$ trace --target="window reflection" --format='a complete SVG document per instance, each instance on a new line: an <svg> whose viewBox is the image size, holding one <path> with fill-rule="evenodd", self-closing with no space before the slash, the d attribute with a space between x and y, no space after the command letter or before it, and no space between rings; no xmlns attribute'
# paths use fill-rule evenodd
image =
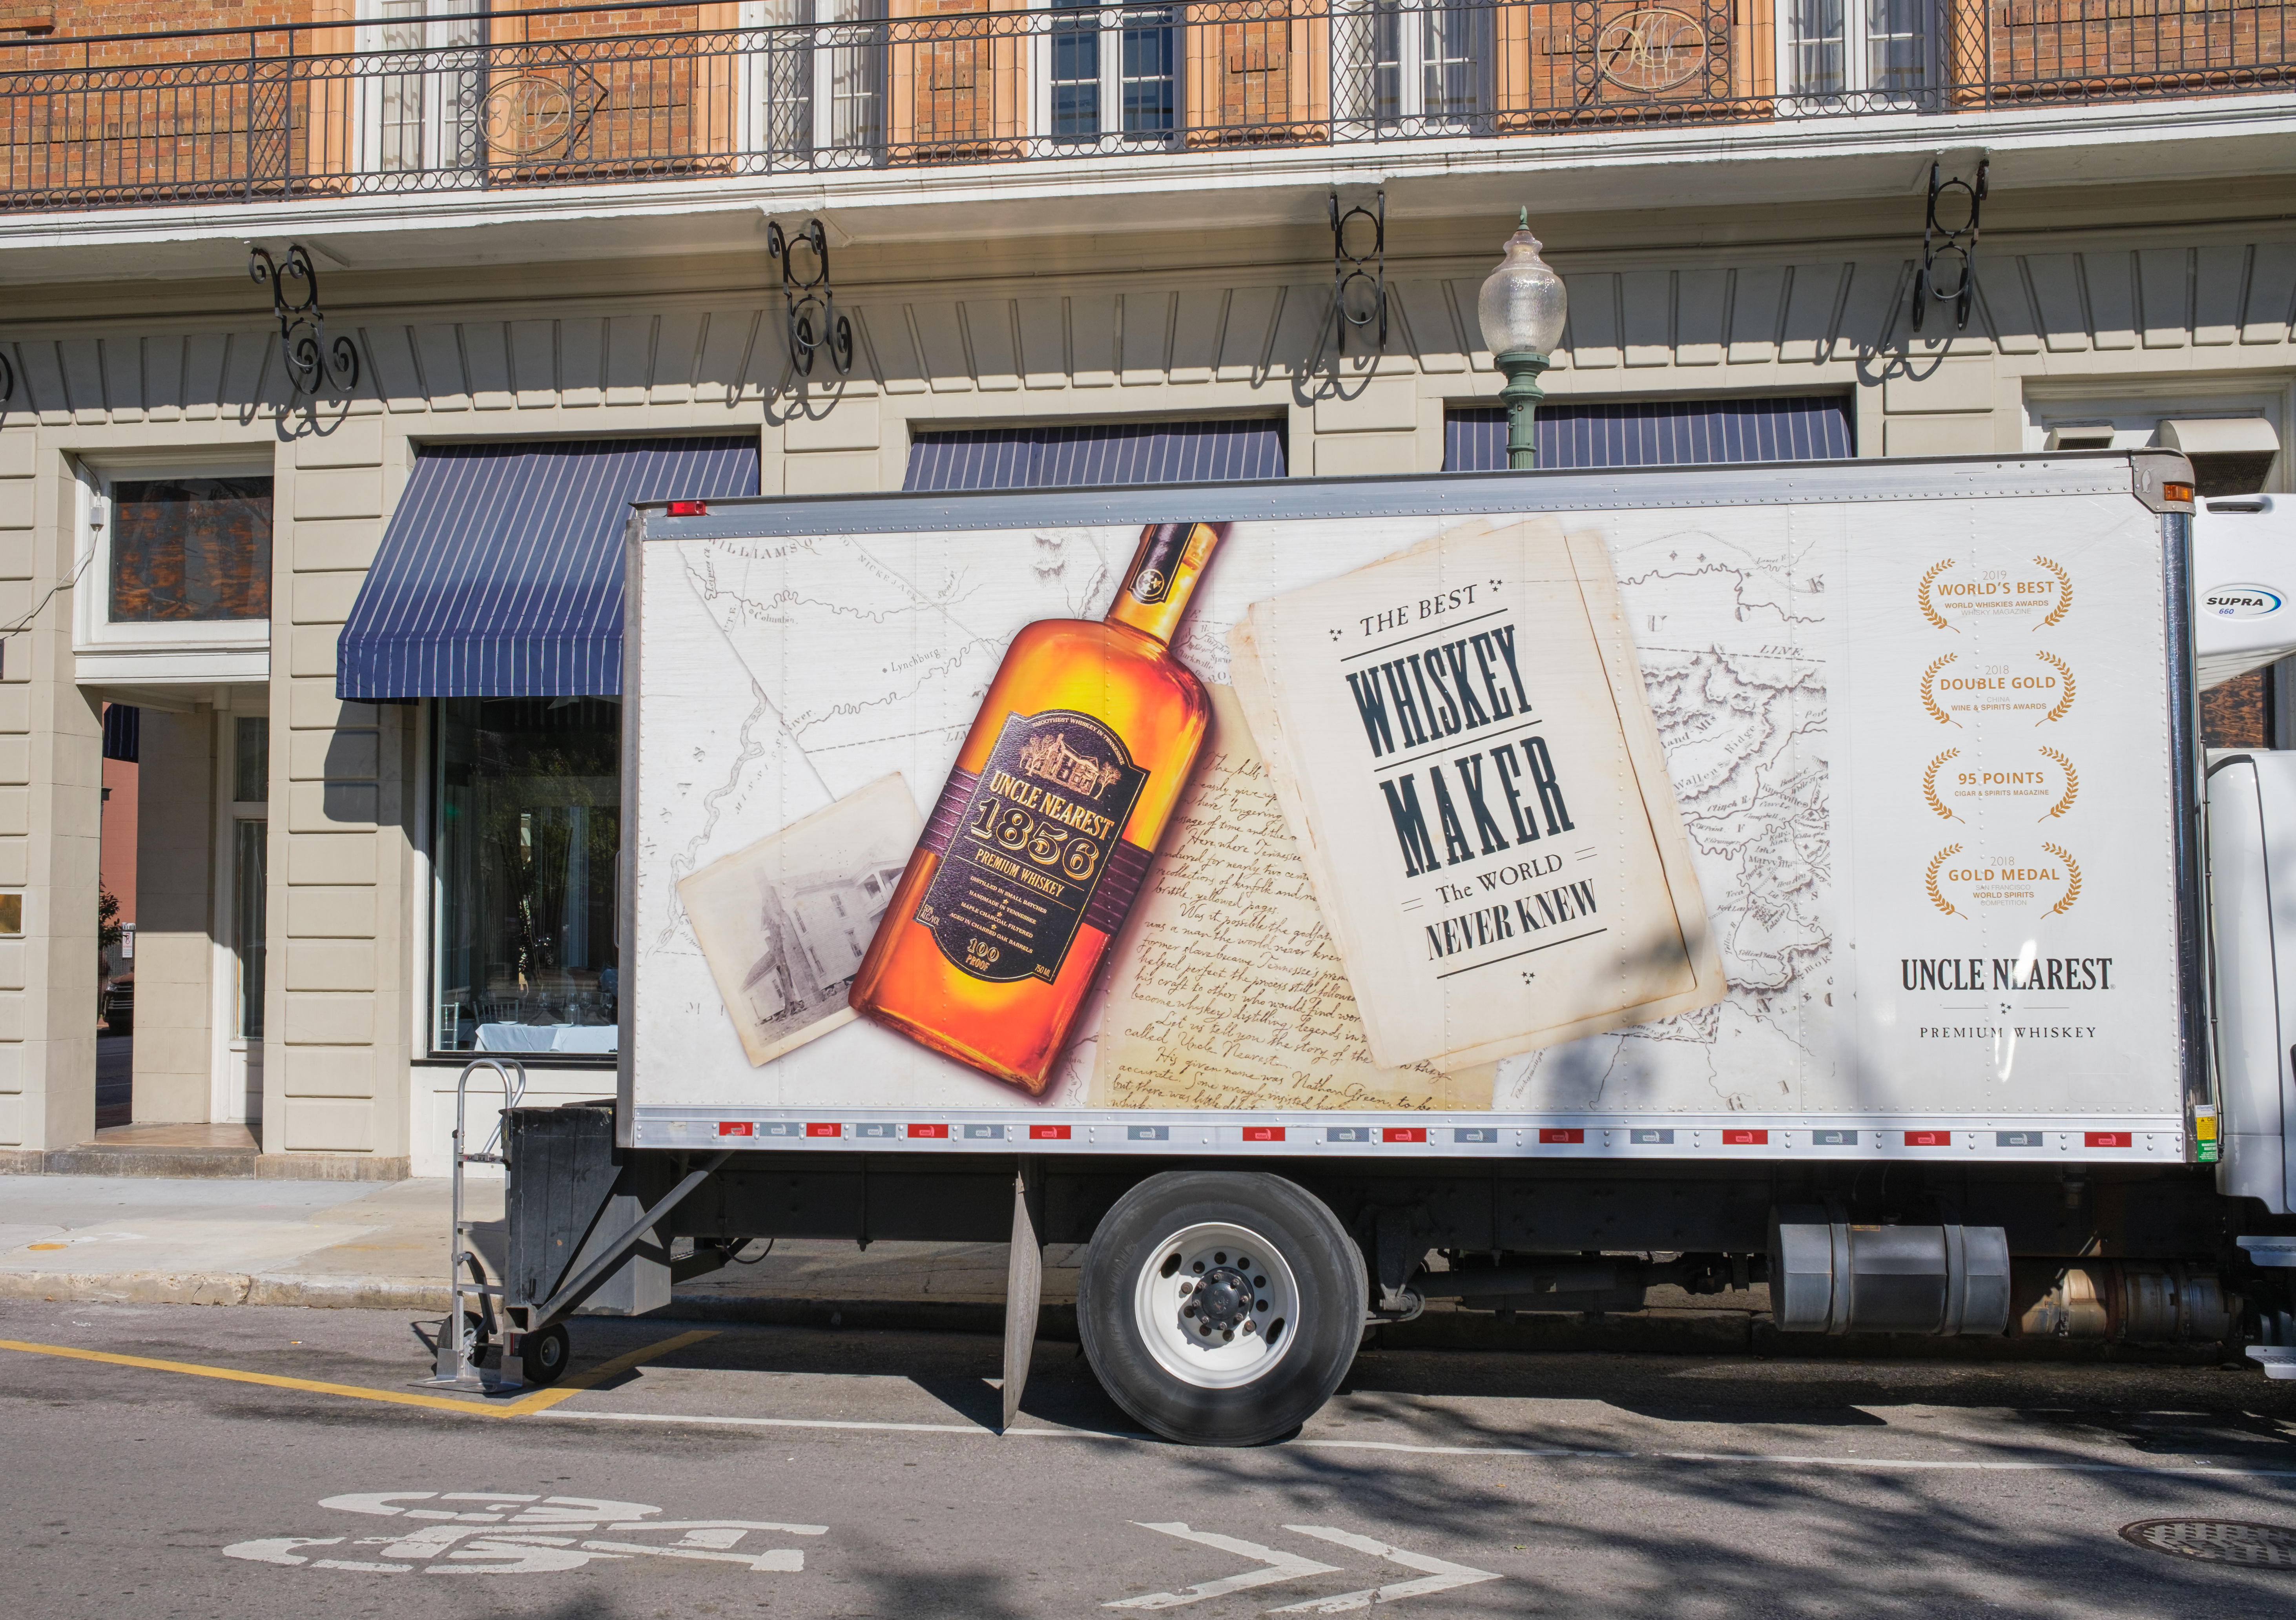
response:
<svg viewBox="0 0 2296 1620"><path fill-rule="evenodd" d="M438 704L436 791L436 1050L611 1053L619 1010L615 937L616 868L619 840L619 705L604 699L447 699Z"/></svg>

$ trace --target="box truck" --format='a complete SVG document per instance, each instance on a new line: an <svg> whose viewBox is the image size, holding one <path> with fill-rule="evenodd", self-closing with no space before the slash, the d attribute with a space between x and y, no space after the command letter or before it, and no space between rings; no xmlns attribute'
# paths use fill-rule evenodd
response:
<svg viewBox="0 0 2296 1620"><path fill-rule="evenodd" d="M1370 1325L1410 1320L1432 1298L1510 1313L1633 1310L1660 1283L1706 1293L1766 1281L1778 1330L2219 1342L2287 1368L2296 1165L2288 1128L2296 1001L2296 755L2203 755L2199 689L2290 651L2296 531L2269 497L2196 501L2191 466L2172 452L2123 453L667 503L637 509L627 541L618 1095L610 1104L509 1113L509 1259L488 1310L508 1376L555 1377L575 1308L644 1313L754 1239L1013 1240L1005 1403L1019 1400L1046 1242L1079 1243L1082 1347L1111 1397L1149 1429L1187 1443L1253 1444L1294 1428L1336 1388Z"/></svg>

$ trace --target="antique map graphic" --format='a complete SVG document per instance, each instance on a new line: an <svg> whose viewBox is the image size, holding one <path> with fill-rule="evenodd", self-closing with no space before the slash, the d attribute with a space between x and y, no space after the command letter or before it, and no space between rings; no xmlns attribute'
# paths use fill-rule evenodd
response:
<svg viewBox="0 0 2296 1620"><path fill-rule="evenodd" d="M1652 1106L1759 1110L1800 1105L1804 1077L1833 1068L1827 715L1822 650L1809 642L1824 618L1824 577L1818 543L1780 528L1775 550L1694 529L1619 548L1612 553L1654 716L1720 950L1729 992L1719 1005L1502 1063L1494 1107L1611 1110Z"/></svg>

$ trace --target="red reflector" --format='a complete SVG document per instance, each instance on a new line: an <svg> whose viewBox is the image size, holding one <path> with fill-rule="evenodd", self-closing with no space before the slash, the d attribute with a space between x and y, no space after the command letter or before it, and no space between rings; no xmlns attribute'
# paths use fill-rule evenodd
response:
<svg viewBox="0 0 2296 1620"><path fill-rule="evenodd" d="M1383 1129L1382 1139L1390 1142L1424 1142L1427 1139L1426 1130L1422 1127L1388 1127Z"/></svg>
<svg viewBox="0 0 2296 1620"><path fill-rule="evenodd" d="M751 1122L741 1121L720 1121L718 1126L718 1134L721 1137L749 1137L754 1135L754 1126Z"/></svg>
<svg viewBox="0 0 2296 1620"><path fill-rule="evenodd" d="M1247 1125L1242 1128L1242 1140L1249 1141L1280 1141L1285 1140L1285 1131L1283 1127L1261 1125Z"/></svg>
<svg viewBox="0 0 2296 1620"><path fill-rule="evenodd" d="M2085 1146L2091 1148L2127 1148L2132 1145L2132 1133L2123 1131L2096 1131L2085 1133Z"/></svg>
<svg viewBox="0 0 2296 1620"><path fill-rule="evenodd" d="M841 1136L841 1125L832 1123L809 1123L806 1125L805 1133L808 1138L833 1138Z"/></svg>
<svg viewBox="0 0 2296 1620"><path fill-rule="evenodd" d="M1948 1131L1908 1131L1904 1133L1904 1145L1907 1147L1945 1147L1951 1145L1951 1133Z"/></svg>
<svg viewBox="0 0 2296 1620"><path fill-rule="evenodd" d="M948 1134L948 1126L945 1124L912 1124L907 1128L907 1136L913 1139L946 1139Z"/></svg>
<svg viewBox="0 0 2296 1620"><path fill-rule="evenodd" d="M668 503L668 515L674 517L697 517L708 515L709 508L705 502L695 500L674 500Z"/></svg>
<svg viewBox="0 0 2296 1620"><path fill-rule="evenodd" d="M1721 1132L1724 1145L1767 1145L1767 1133L1766 1129L1725 1129Z"/></svg>
<svg viewBox="0 0 2296 1620"><path fill-rule="evenodd" d="M1563 1144L1583 1143L1585 1140L1584 1130L1577 1128L1540 1128L1538 1137L1540 1143Z"/></svg>
<svg viewBox="0 0 2296 1620"><path fill-rule="evenodd" d="M1048 1141L1062 1141L1070 1140L1071 1136L1071 1127L1064 1125L1032 1125L1029 1128L1029 1140Z"/></svg>

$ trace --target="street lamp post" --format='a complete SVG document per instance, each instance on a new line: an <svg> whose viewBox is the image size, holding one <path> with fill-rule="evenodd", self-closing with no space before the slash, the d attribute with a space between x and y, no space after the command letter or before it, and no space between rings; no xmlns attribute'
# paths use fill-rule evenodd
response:
<svg viewBox="0 0 2296 1620"><path fill-rule="evenodd" d="M1528 470L1536 467L1535 411L1544 394L1538 380L1562 331L1567 315L1567 295L1562 278L1539 257L1540 241L1529 232L1527 206L1521 212L1518 228L1505 245L1503 259L1482 284L1477 303L1484 342L1506 380L1499 397L1508 410L1508 451L1510 470Z"/></svg>

